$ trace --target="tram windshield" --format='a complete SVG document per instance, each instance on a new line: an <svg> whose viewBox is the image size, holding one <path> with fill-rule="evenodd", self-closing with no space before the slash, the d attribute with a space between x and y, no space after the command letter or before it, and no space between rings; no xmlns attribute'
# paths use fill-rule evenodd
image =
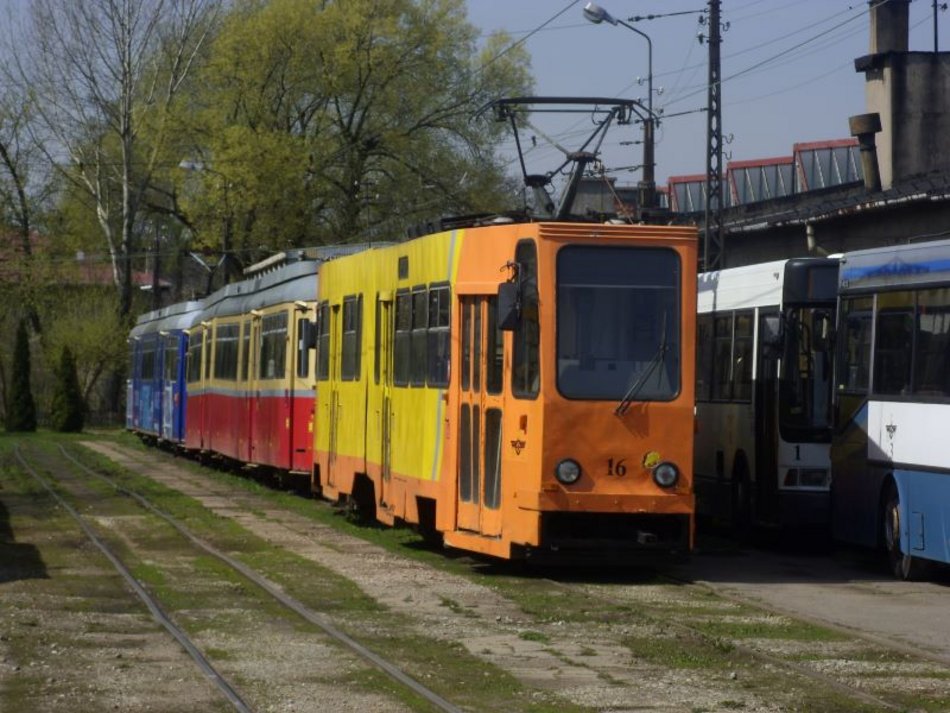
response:
<svg viewBox="0 0 950 713"><path fill-rule="evenodd" d="M783 437L788 441L817 442L830 440L832 371L832 356L829 333L834 304L822 306L794 307L786 310L786 342L780 380L779 426Z"/></svg>
<svg viewBox="0 0 950 713"><path fill-rule="evenodd" d="M680 388L680 261L674 250L662 248L595 246L569 246L559 250L557 266L557 382L560 394L573 399L622 400L635 386L634 401L674 399Z"/></svg>

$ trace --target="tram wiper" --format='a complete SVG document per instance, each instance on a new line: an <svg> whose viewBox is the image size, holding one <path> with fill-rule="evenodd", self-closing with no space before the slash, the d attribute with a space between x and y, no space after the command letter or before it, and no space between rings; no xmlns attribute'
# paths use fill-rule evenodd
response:
<svg viewBox="0 0 950 713"><path fill-rule="evenodd" d="M622 398L615 410L615 415L620 416L624 415L632 402L636 397L647 380L658 366L663 363L666 354L668 350L666 329L667 313L664 313L661 328L661 341L656 351L644 370L637 378Z"/></svg>

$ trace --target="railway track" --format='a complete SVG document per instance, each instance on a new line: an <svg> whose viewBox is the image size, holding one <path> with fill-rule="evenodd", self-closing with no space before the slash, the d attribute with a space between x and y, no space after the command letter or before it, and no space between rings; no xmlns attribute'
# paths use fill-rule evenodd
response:
<svg viewBox="0 0 950 713"><path fill-rule="evenodd" d="M766 630L773 625L795 628L781 612L763 610L762 604L711 593L708 587L688 582L619 579L602 582L523 577L504 568L491 577L489 587L501 594L494 601L480 584L471 587L471 594L443 589L444 579L436 570L421 574L427 594L441 599L442 610L458 610L469 633L468 649L504 668L517 670L529 684L545 686L529 668L563 668L557 676L577 679L574 684L615 691L614 698L590 698L592 709L617 708L617 701L629 701L650 675L658 680L648 694L678 709L713 710L749 706L761 710L825 710L908 710L917 707L907 701L925 700L926 708L937 710L950 694L946 668L920 670L926 654L842 631L831 641L786 640ZM338 558L321 555L331 567L338 569L398 613L419 615L433 635L443 624L441 619L425 620L422 599L402 604L401 566L413 571L417 566L376 561L361 548L351 552L338 542L328 542L329 551L340 549ZM333 540L333 533L316 530L303 519L282 518L277 510L251 513L260 508L233 488L230 496L224 483L185 473L171 487L187 489L192 498L204 490L208 502L219 502L218 513L250 526L254 517L277 521L287 537L274 539L275 547L311 547L315 540ZM170 459L158 459L103 441L95 446L100 453L135 471L146 471L163 480L167 469L179 469ZM637 637L644 633L700 659L699 664L667 661L668 651L650 655L651 642ZM386 591L374 592L366 572L383 567L392 573ZM688 704L696 695L682 682L684 670L691 684L714 691L706 696L720 705ZM900 682L912 671L915 681L936 682L924 698ZM760 637L734 635L731 625L763 630ZM573 614L564 608L564 602L582 602L588 612ZM704 665L714 672L707 682L693 680ZM509 649L514 653L501 656L498 649ZM778 687L770 701L769 685ZM669 673L658 672L664 665L673 668ZM730 698L730 686L740 693Z"/></svg>
<svg viewBox="0 0 950 713"><path fill-rule="evenodd" d="M222 562L281 605L304 620L316 626L336 642L371 664L414 695L425 701L435 709L449 713L461 713L461 709L405 673L395 664L366 647L340 629L329 617L311 609L282 590L280 586L257 571L196 535L179 520L157 507L145 497L125 488L113 479L86 466L60 446L60 454L75 470L105 483L118 493L133 500L145 511L165 521L189 544ZM68 502L25 456L18 445L15 449L15 458L22 468L44 488L60 507L64 508L77 523L87 537L111 563L145 605L153 617L183 648L203 673L221 693L237 712L250 713L254 710L244 699L234 684L218 671L182 627L176 624L157 598L132 573L115 551L80 512Z"/></svg>

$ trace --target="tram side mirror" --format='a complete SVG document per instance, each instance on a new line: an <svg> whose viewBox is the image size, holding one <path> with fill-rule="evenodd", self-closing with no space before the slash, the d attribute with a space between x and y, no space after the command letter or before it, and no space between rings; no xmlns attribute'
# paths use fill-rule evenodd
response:
<svg viewBox="0 0 950 713"><path fill-rule="evenodd" d="M821 352L830 350L834 340L834 327L830 313L822 310L816 310L812 316L812 330L814 349Z"/></svg>
<svg viewBox="0 0 950 713"><path fill-rule="evenodd" d="M784 331L783 322L779 314L764 316L760 322L760 343L766 355L771 358L776 358L781 356L784 337Z"/></svg>
<svg viewBox="0 0 950 713"><path fill-rule="evenodd" d="M512 331L516 329L520 321L520 291L517 282L507 282L499 285L497 304L497 318L498 328L505 331Z"/></svg>

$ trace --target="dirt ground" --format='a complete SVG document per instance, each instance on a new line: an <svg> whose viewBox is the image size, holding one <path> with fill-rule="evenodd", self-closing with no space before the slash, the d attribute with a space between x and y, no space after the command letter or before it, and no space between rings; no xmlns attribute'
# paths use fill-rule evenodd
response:
<svg viewBox="0 0 950 713"><path fill-rule="evenodd" d="M294 553L352 581L364 593L427 638L461 643L467 653L511 673L521 685L544 694L543 699L525 701L526 709L553 696L570 705L601 711L764 711L817 710L809 673L838 678L872 691L900 680L908 697L921 685L931 697L943 695L939 680L950 673L930 663L876 662L868 653L874 641L849 639L815 642L751 640L746 644L766 656L747 668L672 668L632 654L629 639L668 639L675 649L677 633L642 618L619 614L612 620L589 622L551 612L549 617L533 617L495 588L394 553L272 504L265 498L199 476L164 457L149 458L145 466L141 454L105 441L88 441L84 446L190 497L280 549ZM929 584L893 589L868 577L856 582L838 575L838 581L818 581L798 559L743 554L733 558L699 557L677 573L723 591L766 602L778 611L759 618L783 620L782 612L879 635L883 644L896 634L891 624L874 625L876 601L885 609L911 601L933 616L946 591L942 584ZM265 701L258 709L267 711L406 710L405 705L392 696L349 693L333 679L341 656L349 661L351 676L365 676L366 663L287 624L277 630L265 619L248 622L247 635L234 642L206 633L200 645L216 651L244 650L228 662L229 671ZM88 669L102 674L59 681L54 672L57 651L38 649L34 665L49 668L51 680L42 700L64 701L48 710L71 710L65 703L78 686L113 686L105 699L121 710L220 710L220 703L167 636L140 614L131 615L142 632L125 653L112 645L93 646ZM593 585L576 589L593 597L612 597L633 611L642 606L677 606L724 619L740 614L729 598L699 601L690 593L673 602L668 587L643 583L622 588ZM15 666L4 657L4 632L23 631L25 622L11 620L0 611L0 688L16 678ZM771 665L768 657L776 654L816 661L801 677ZM944 652L936 643L945 618L939 617L934 636L901 632L909 647L926 646L939 658ZM52 627L89 627L68 611L42 613ZM30 596L28 582L0 583L0 602ZM887 709L872 697L848 710ZM567 594L563 607L584 606L574 595ZM28 617L31 609L18 600L17 617ZM167 696L178 702L194 701L194 708L173 706ZM950 701L950 682L944 682L945 693ZM68 567L54 576L71 576ZM859 603L864 612L850 612Z"/></svg>

